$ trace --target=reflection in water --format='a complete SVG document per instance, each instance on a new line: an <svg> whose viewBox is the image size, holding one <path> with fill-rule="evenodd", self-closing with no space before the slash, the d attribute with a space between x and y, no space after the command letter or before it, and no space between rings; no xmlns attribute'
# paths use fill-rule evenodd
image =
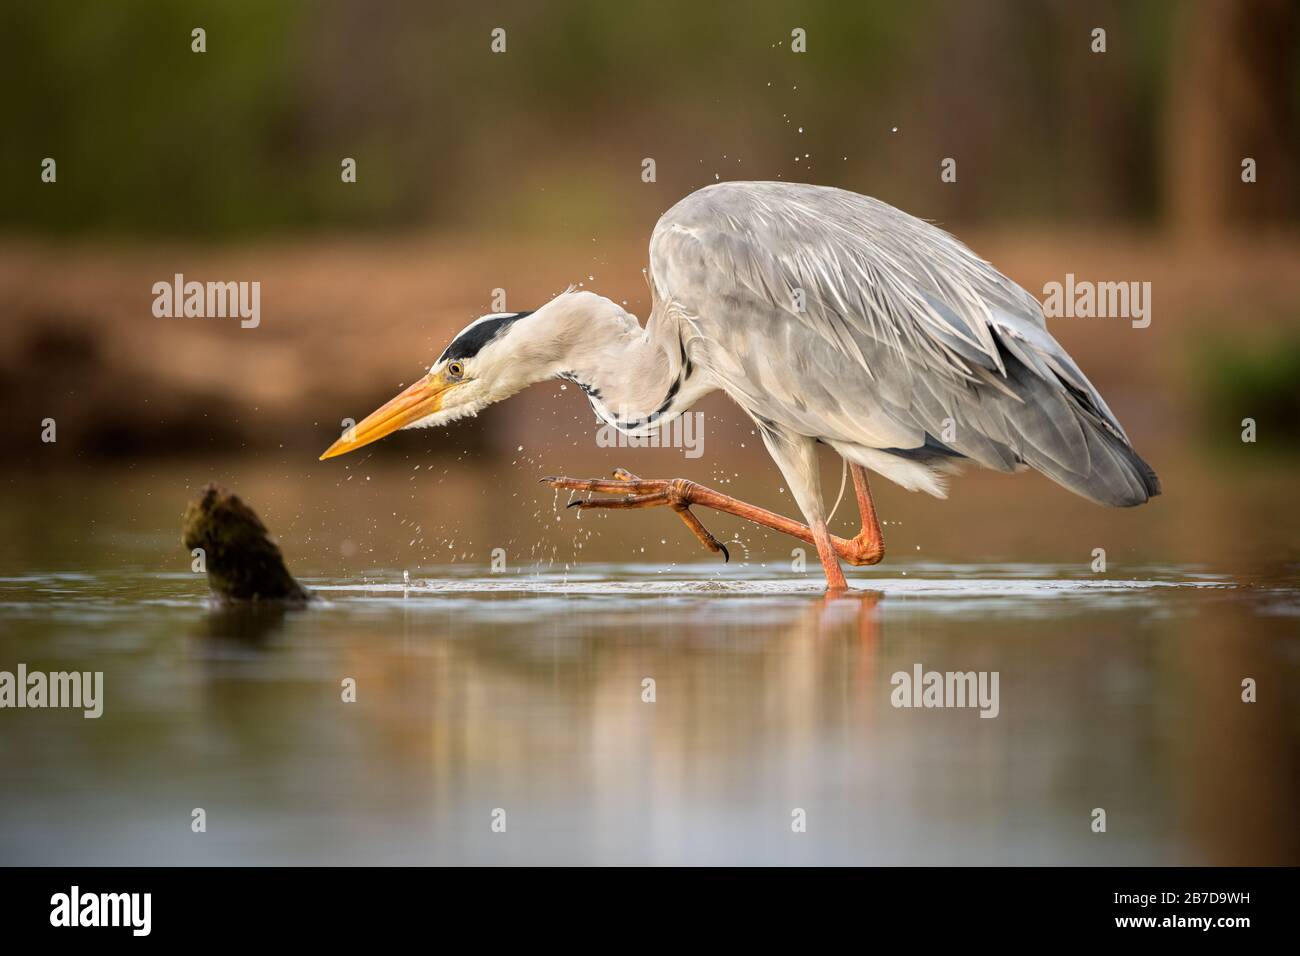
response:
<svg viewBox="0 0 1300 956"><path fill-rule="evenodd" d="M262 602L258 603L232 603L214 604L202 618L195 632L213 641L234 641L253 648L265 647L277 632L283 628L287 614L303 612L301 608L295 607L291 609L278 602Z"/></svg>
<svg viewBox="0 0 1300 956"><path fill-rule="evenodd" d="M854 575L872 591L827 601L819 575L791 573L789 543L718 519L734 561L673 564L696 547L662 514L558 516L564 502L534 487L534 474L607 470L570 461L519 460L519 473L448 467L426 457L383 472L365 458L325 480L295 467L117 471L92 482L52 475L36 490L0 500L0 668L103 670L105 706L99 721L62 711L0 710L0 863L820 862L831 863L1300 863L1300 720L1296 510L1288 507L1294 476L1242 473L1225 480L1182 460L1166 499L1136 514L1070 507L1048 483L974 475L960 484L961 502L938 503L887 490L889 563ZM186 490L214 478L242 490L277 532L291 569L323 600L302 610L207 608L207 587L176 540ZM1000 715L982 720L973 709L893 709L890 676L924 670L999 672ZM1209 541L1182 514L1227 514L1235 534ZM772 492L763 471L725 482L740 498ZM507 574L485 574L494 546L509 554ZM1091 552L1104 545L1112 571L1093 574ZM1107 809L1108 833L1091 832L1091 810ZM193 808L207 810L208 833L190 832ZM1258 680L1258 702L1240 701L1244 677ZM507 811L507 833L490 831L493 809ZM806 811L807 832L791 832L794 809ZM356 703L342 701L344 679L356 680ZM648 475L663 464L620 463Z"/></svg>
<svg viewBox="0 0 1300 956"><path fill-rule="evenodd" d="M323 602L288 614L269 608L210 612L194 577L124 572L13 578L0 582L4 658L66 668L92 660L106 672L105 717L93 722L47 712L5 712L0 858L8 862L499 862L937 862L1054 863L1295 862L1296 700L1280 690L1296 672L1296 591L1288 586L1248 587L1224 577L1170 567L1101 582L1042 566L912 566L906 575L873 578L873 590L828 600L807 583L748 568L720 585L713 567L642 566L588 567L582 575L474 577L468 570L428 569L403 588L400 570L374 572L371 585L329 577L307 581ZM894 710L889 677L920 664L926 669L1000 672L1000 715L990 721L973 710ZM1270 674L1257 705L1239 702L1240 674ZM1109 833L1090 832L1090 811L1107 808ZM192 808L207 810L208 833L189 832ZM507 811L507 833L490 830L495 808ZM807 833L791 831L794 810L806 812ZM342 701L344 679L356 680L356 703Z"/></svg>

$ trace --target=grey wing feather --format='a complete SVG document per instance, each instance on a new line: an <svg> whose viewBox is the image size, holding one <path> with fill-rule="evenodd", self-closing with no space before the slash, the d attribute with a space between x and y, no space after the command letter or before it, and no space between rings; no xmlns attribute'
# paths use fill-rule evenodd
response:
<svg viewBox="0 0 1300 956"><path fill-rule="evenodd" d="M1003 471L1026 463L1087 498L1112 505L1135 505L1160 492L1158 478L1133 450L1123 429L1094 387L1047 330L1039 302L948 233L877 200L838 189L782 183L723 183L692 193L662 217L651 239L651 280L658 308L674 308L685 317L712 374L752 415L836 444L891 451L916 460L957 455Z"/></svg>

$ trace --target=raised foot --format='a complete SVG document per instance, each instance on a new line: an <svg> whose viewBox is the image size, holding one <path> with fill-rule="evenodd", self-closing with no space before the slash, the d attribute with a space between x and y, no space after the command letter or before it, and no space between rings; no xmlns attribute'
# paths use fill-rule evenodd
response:
<svg viewBox="0 0 1300 956"><path fill-rule="evenodd" d="M702 544L712 552L722 554L724 561L729 561L729 551L700 521L691 511L692 489L698 487L687 479L641 479L624 469L618 468L613 471L614 479L576 479L564 477L545 477L540 480L557 489L623 496L614 498L582 499L570 502L566 507L576 507L582 510L594 508L626 509L667 506L673 509Z"/></svg>

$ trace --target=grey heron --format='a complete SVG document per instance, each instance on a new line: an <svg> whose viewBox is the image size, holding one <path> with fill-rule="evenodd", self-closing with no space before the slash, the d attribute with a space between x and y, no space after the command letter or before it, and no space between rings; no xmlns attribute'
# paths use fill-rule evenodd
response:
<svg viewBox="0 0 1300 956"><path fill-rule="evenodd" d="M727 512L816 545L830 591L847 587L839 559L856 566L879 563L885 551L867 476L869 469L907 488L945 497L945 479L967 461L1005 472L1031 467L1091 501L1114 506L1135 506L1160 493L1158 477L1136 452L1103 398L1047 330L1040 302L947 232L881 201L837 188L776 182L725 182L692 192L660 217L649 243L652 310L644 327L617 303L588 291L564 292L534 311L485 315L458 333L425 376L348 431L322 455L322 459L350 452L401 428L438 426L468 415L546 379L567 379L582 388L600 420L639 438L672 421L708 392L724 391L751 417L807 524L682 479L643 480L620 469L612 479L545 478L555 488L608 495L574 502L580 508L672 507L710 551L727 553L691 510L696 505ZM852 476L863 527L852 540L829 532L816 457L818 442L836 451Z"/></svg>

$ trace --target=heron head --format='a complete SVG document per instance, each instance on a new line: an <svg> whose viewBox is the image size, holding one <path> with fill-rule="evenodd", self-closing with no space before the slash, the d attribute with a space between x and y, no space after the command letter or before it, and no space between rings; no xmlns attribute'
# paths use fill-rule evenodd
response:
<svg viewBox="0 0 1300 956"><path fill-rule="evenodd" d="M548 374L533 367L544 363L546 358L527 346L530 336L517 334L518 322L534 312L486 314L458 332L428 373L351 428L321 455L321 460L351 452L402 428L439 426L463 417L474 415L484 407L507 397Z"/></svg>

